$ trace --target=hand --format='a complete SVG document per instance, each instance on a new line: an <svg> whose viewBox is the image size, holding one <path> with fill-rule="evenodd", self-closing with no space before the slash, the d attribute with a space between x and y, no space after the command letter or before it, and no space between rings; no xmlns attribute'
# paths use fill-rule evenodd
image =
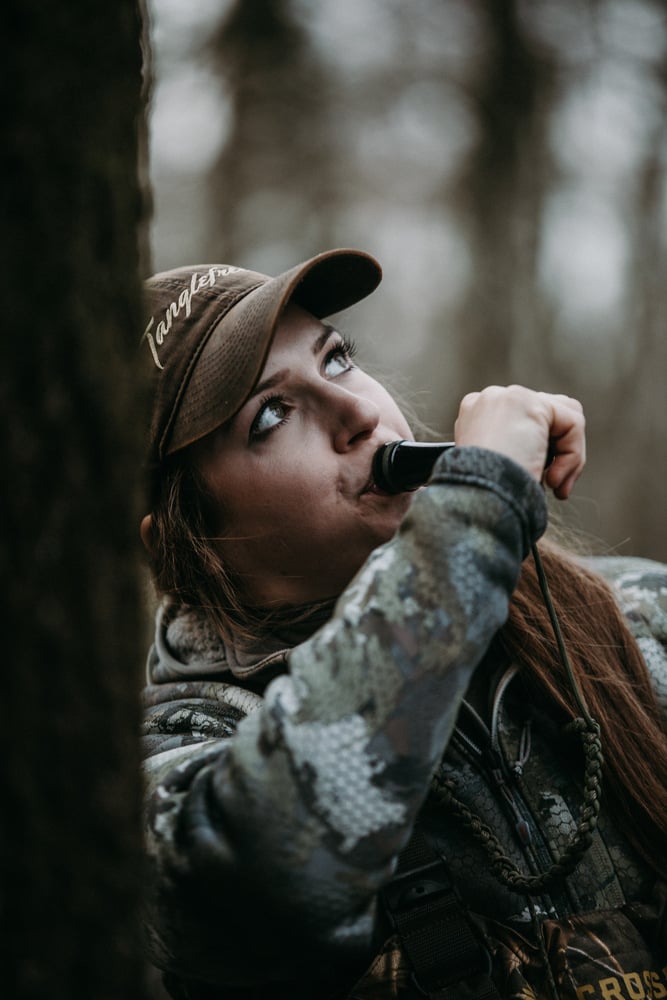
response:
<svg viewBox="0 0 667 1000"><path fill-rule="evenodd" d="M569 396L535 391L516 385L507 387L493 386L466 395L461 402L455 428L455 440L458 445L468 445L492 449L509 457L521 465L538 481L543 481L559 499L567 499L585 464L585 420L581 404ZM547 454L550 450L553 457L546 469Z"/></svg>

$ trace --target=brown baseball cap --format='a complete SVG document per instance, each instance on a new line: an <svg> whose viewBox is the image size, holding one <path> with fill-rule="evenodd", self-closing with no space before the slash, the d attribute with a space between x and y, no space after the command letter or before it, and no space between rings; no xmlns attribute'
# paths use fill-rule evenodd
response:
<svg viewBox="0 0 667 1000"><path fill-rule="evenodd" d="M240 409L258 380L283 309L291 300L320 319L348 307L370 294L381 281L381 267L371 255L356 250L336 249L318 255L275 277L232 266L222 264L187 266L157 274L145 282L145 297L148 319L142 339L155 375L149 458L151 464L195 442L226 422Z"/></svg>

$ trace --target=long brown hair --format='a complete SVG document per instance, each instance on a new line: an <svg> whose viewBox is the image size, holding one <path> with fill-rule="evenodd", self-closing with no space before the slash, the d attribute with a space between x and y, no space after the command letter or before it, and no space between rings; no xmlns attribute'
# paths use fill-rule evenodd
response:
<svg viewBox="0 0 667 1000"><path fill-rule="evenodd" d="M257 613L244 599L240 582L228 569L212 539L213 508L207 484L187 451L172 456L164 463L152 485L152 517L149 561L158 593L172 595L185 604L203 610L217 633L226 638L233 635L248 640L258 637L267 626L266 615Z"/></svg>
<svg viewBox="0 0 667 1000"><path fill-rule="evenodd" d="M630 842L655 871L667 876L663 856L667 833L667 734L641 653L623 618L609 586L558 546L543 540L539 549L575 676L591 714L600 723L605 760L605 794L610 811ZM162 468L153 493L151 565L157 589L203 611L220 636L253 640L275 626L275 617L252 608L244 599L241 582L228 572L214 544L209 526L213 523L213 506L204 480L186 452L173 456ZM497 639L538 695L549 700L571 719L580 714L558 651L533 562L529 557L523 565L520 580L511 601L509 617Z"/></svg>
<svg viewBox="0 0 667 1000"><path fill-rule="evenodd" d="M591 716L600 723L604 760L605 797L611 813L631 843L654 870L667 877L665 846L667 839L667 731L642 655L606 582L555 544L543 540L538 547L573 671ZM533 560L529 557L523 564L521 578L512 598L508 620L498 635L501 644L538 694L556 704L570 718L581 715L561 660Z"/></svg>

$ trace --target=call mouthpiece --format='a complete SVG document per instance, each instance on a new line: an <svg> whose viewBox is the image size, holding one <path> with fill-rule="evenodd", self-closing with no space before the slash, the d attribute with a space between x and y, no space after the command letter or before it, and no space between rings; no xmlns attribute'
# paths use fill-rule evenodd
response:
<svg viewBox="0 0 667 1000"><path fill-rule="evenodd" d="M372 463L372 474L376 485L383 492L391 494L414 491L427 482L437 459L444 451L454 446L454 442L418 442L398 440L379 447L375 452Z"/></svg>

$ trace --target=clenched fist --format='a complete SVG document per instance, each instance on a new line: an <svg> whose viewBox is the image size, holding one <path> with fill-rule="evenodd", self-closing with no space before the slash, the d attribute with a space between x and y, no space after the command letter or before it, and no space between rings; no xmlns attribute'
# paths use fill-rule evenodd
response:
<svg viewBox="0 0 667 1000"><path fill-rule="evenodd" d="M490 386L480 391L467 394L461 402L455 426L455 444L488 448L504 454L521 465L538 481L543 481L559 499L567 499L585 464L585 420L581 404L569 396L536 391L517 385L505 386ZM545 470L548 453L551 460Z"/></svg>

